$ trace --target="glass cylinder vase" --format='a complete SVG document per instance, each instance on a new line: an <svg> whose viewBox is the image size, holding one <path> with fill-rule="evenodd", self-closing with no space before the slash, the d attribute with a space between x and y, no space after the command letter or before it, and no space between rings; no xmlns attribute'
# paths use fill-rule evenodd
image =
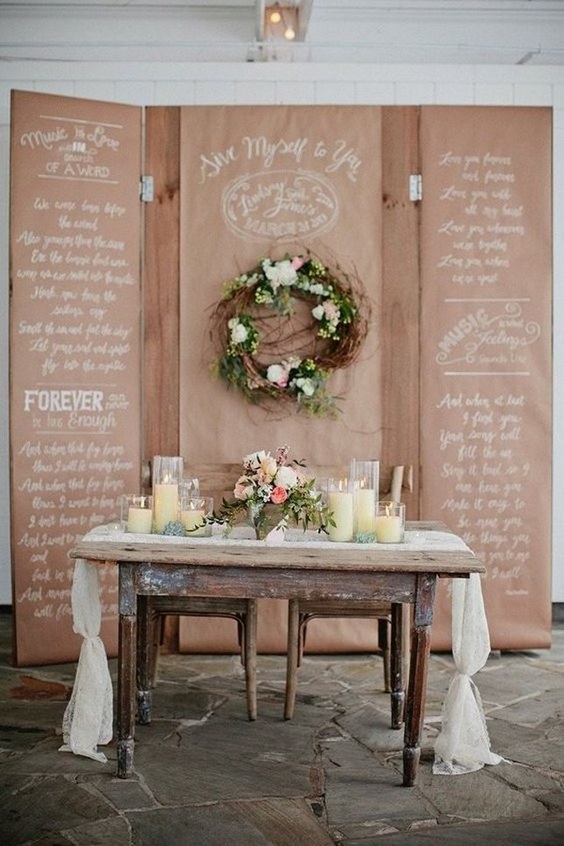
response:
<svg viewBox="0 0 564 846"><path fill-rule="evenodd" d="M401 543L404 541L405 525L405 504L393 501L380 501L377 506L377 512L375 524L376 539L378 543Z"/></svg>
<svg viewBox="0 0 564 846"><path fill-rule="evenodd" d="M153 527L155 533L163 533L167 523L178 521L179 511L179 488L183 475L183 461L182 457L155 456L153 460Z"/></svg>
<svg viewBox="0 0 564 846"><path fill-rule="evenodd" d="M353 506L354 514L354 533L355 537L360 534L374 533L375 529L376 506L379 496L379 461L373 459L367 460L351 459L349 472L352 482L353 496L354 502Z"/></svg>
<svg viewBox="0 0 564 846"><path fill-rule="evenodd" d="M188 496L180 496L179 518L183 525L187 536L192 537L205 537L210 536L212 532L212 528L210 520L213 512L213 497Z"/></svg>

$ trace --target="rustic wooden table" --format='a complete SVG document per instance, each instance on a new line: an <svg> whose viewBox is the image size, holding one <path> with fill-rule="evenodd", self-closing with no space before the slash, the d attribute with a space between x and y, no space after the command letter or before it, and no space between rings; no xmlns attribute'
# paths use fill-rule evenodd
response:
<svg viewBox="0 0 564 846"><path fill-rule="evenodd" d="M269 546L262 542L231 543L227 540L186 539L183 543L171 544L156 536L148 542L131 541L91 538L82 540L70 552L71 557L84 559L92 563L113 563L119 567L119 633L117 731L117 775L126 779L133 771L137 657L136 653L138 600L151 595L175 595L286 599L299 598L378 599L396 603L397 610L405 603L413 606L410 667L405 709L403 764L403 785L414 785L418 768L436 581L438 577L458 578L486 570L475 554L443 525L438 523L409 523L407 529L418 541L398 545L312 543L286 542L278 546ZM445 543L428 543L435 532L450 533Z"/></svg>

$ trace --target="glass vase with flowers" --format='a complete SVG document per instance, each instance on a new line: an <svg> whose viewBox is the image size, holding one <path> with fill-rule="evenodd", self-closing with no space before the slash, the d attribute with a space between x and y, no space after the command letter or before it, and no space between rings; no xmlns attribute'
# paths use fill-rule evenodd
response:
<svg viewBox="0 0 564 846"><path fill-rule="evenodd" d="M216 521L229 526L245 520L253 527L256 539L263 540L273 529L286 529L290 524L304 530L313 528L320 532L325 531L330 517L321 493L315 489L315 479L308 477L303 463L288 460L289 447L284 446L277 449L274 455L264 450L251 453L243 458L243 473L236 482L231 500L223 500L218 512L213 516Z"/></svg>

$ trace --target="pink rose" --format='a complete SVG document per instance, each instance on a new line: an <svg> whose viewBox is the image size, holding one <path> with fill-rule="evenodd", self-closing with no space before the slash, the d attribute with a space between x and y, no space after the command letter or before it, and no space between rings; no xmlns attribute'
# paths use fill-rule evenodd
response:
<svg viewBox="0 0 564 846"><path fill-rule="evenodd" d="M292 266L295 270L297 270L302 267L304 263L304 259L303 258L299 256L295 256L292 260L291 262Z"/></svg>
<svg viewBox="0 0 564 846"><path fill-rule="evenodd" d="M279 486L275 486L272 491L270 497L271 502L275 504L281 504L288 498L288 494L285 488Z"/></svg>
<svg viewBox="0 0 564 846"><path fill-rule="evenodd" d="M253 491L253 487L249 483L247 477L241 476L237 482L234 489L234 496L236 499L245 501L252 495Z"/></svg>

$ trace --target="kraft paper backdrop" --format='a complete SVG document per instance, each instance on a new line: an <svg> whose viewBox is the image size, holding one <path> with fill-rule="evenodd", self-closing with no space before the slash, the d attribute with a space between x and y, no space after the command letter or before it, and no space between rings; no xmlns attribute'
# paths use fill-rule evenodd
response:
<svg viewBox="0 0 564 846"><path fill-rule="evenodd" d="M551 113L543 108L427 108L422 110L420 143L424 178L421 237L422 257L422 383L423 417L421 453L423 476L421 519L441 519L462 536L487 566L483 589L493 649L548 647L551 635L551 222ZM448 585L441 585L432 642L434 649L450 645Z"/></svg>
<svg viewBox="0 0 564 846"><path fill-rule="evenodd" d="M381 395L377 325L381 276L381 213L380 112L379 108L347 107L189 107L181 111L181 453L188 462L238 462L251 451L289 444L292 457L305 459L310 467L331 462L346 463L351 457L378 457L381 446L380 422ZM359 276L372 303L372 325L358 362L331 377L330 392L342 396L340 417L336 420L306 418L285 407L276 415L248 404L242 396L210 376L212 353L208 339L207 317L226 281L254 266L261 256L280 258L287 252L294 254L309 248L329 264L335 261ZM343 628L335 621L317 623L307 635L310 648L375 648L377 627L348 620ZM237 649L233 623L181 617L181 646L193 651ZM259 651L284 651L286 603L266 602L259 612Z"/></svg>
<svg viewBox="0 0 564 846"><path fill-rule="evenodd" d="M73 566L66 553L92 527L119 518L119 495L138 490L140 473L141 409L140 340L140 209L138 186L141 157L141 110L136 107L28 92L12 92L11 203L11 421L13 602L15 623L15 658L19 666L77 659L82 640L72 632L71 593ZM102 636L110 655L117 650L117 571L102 567Z"/></svg>

